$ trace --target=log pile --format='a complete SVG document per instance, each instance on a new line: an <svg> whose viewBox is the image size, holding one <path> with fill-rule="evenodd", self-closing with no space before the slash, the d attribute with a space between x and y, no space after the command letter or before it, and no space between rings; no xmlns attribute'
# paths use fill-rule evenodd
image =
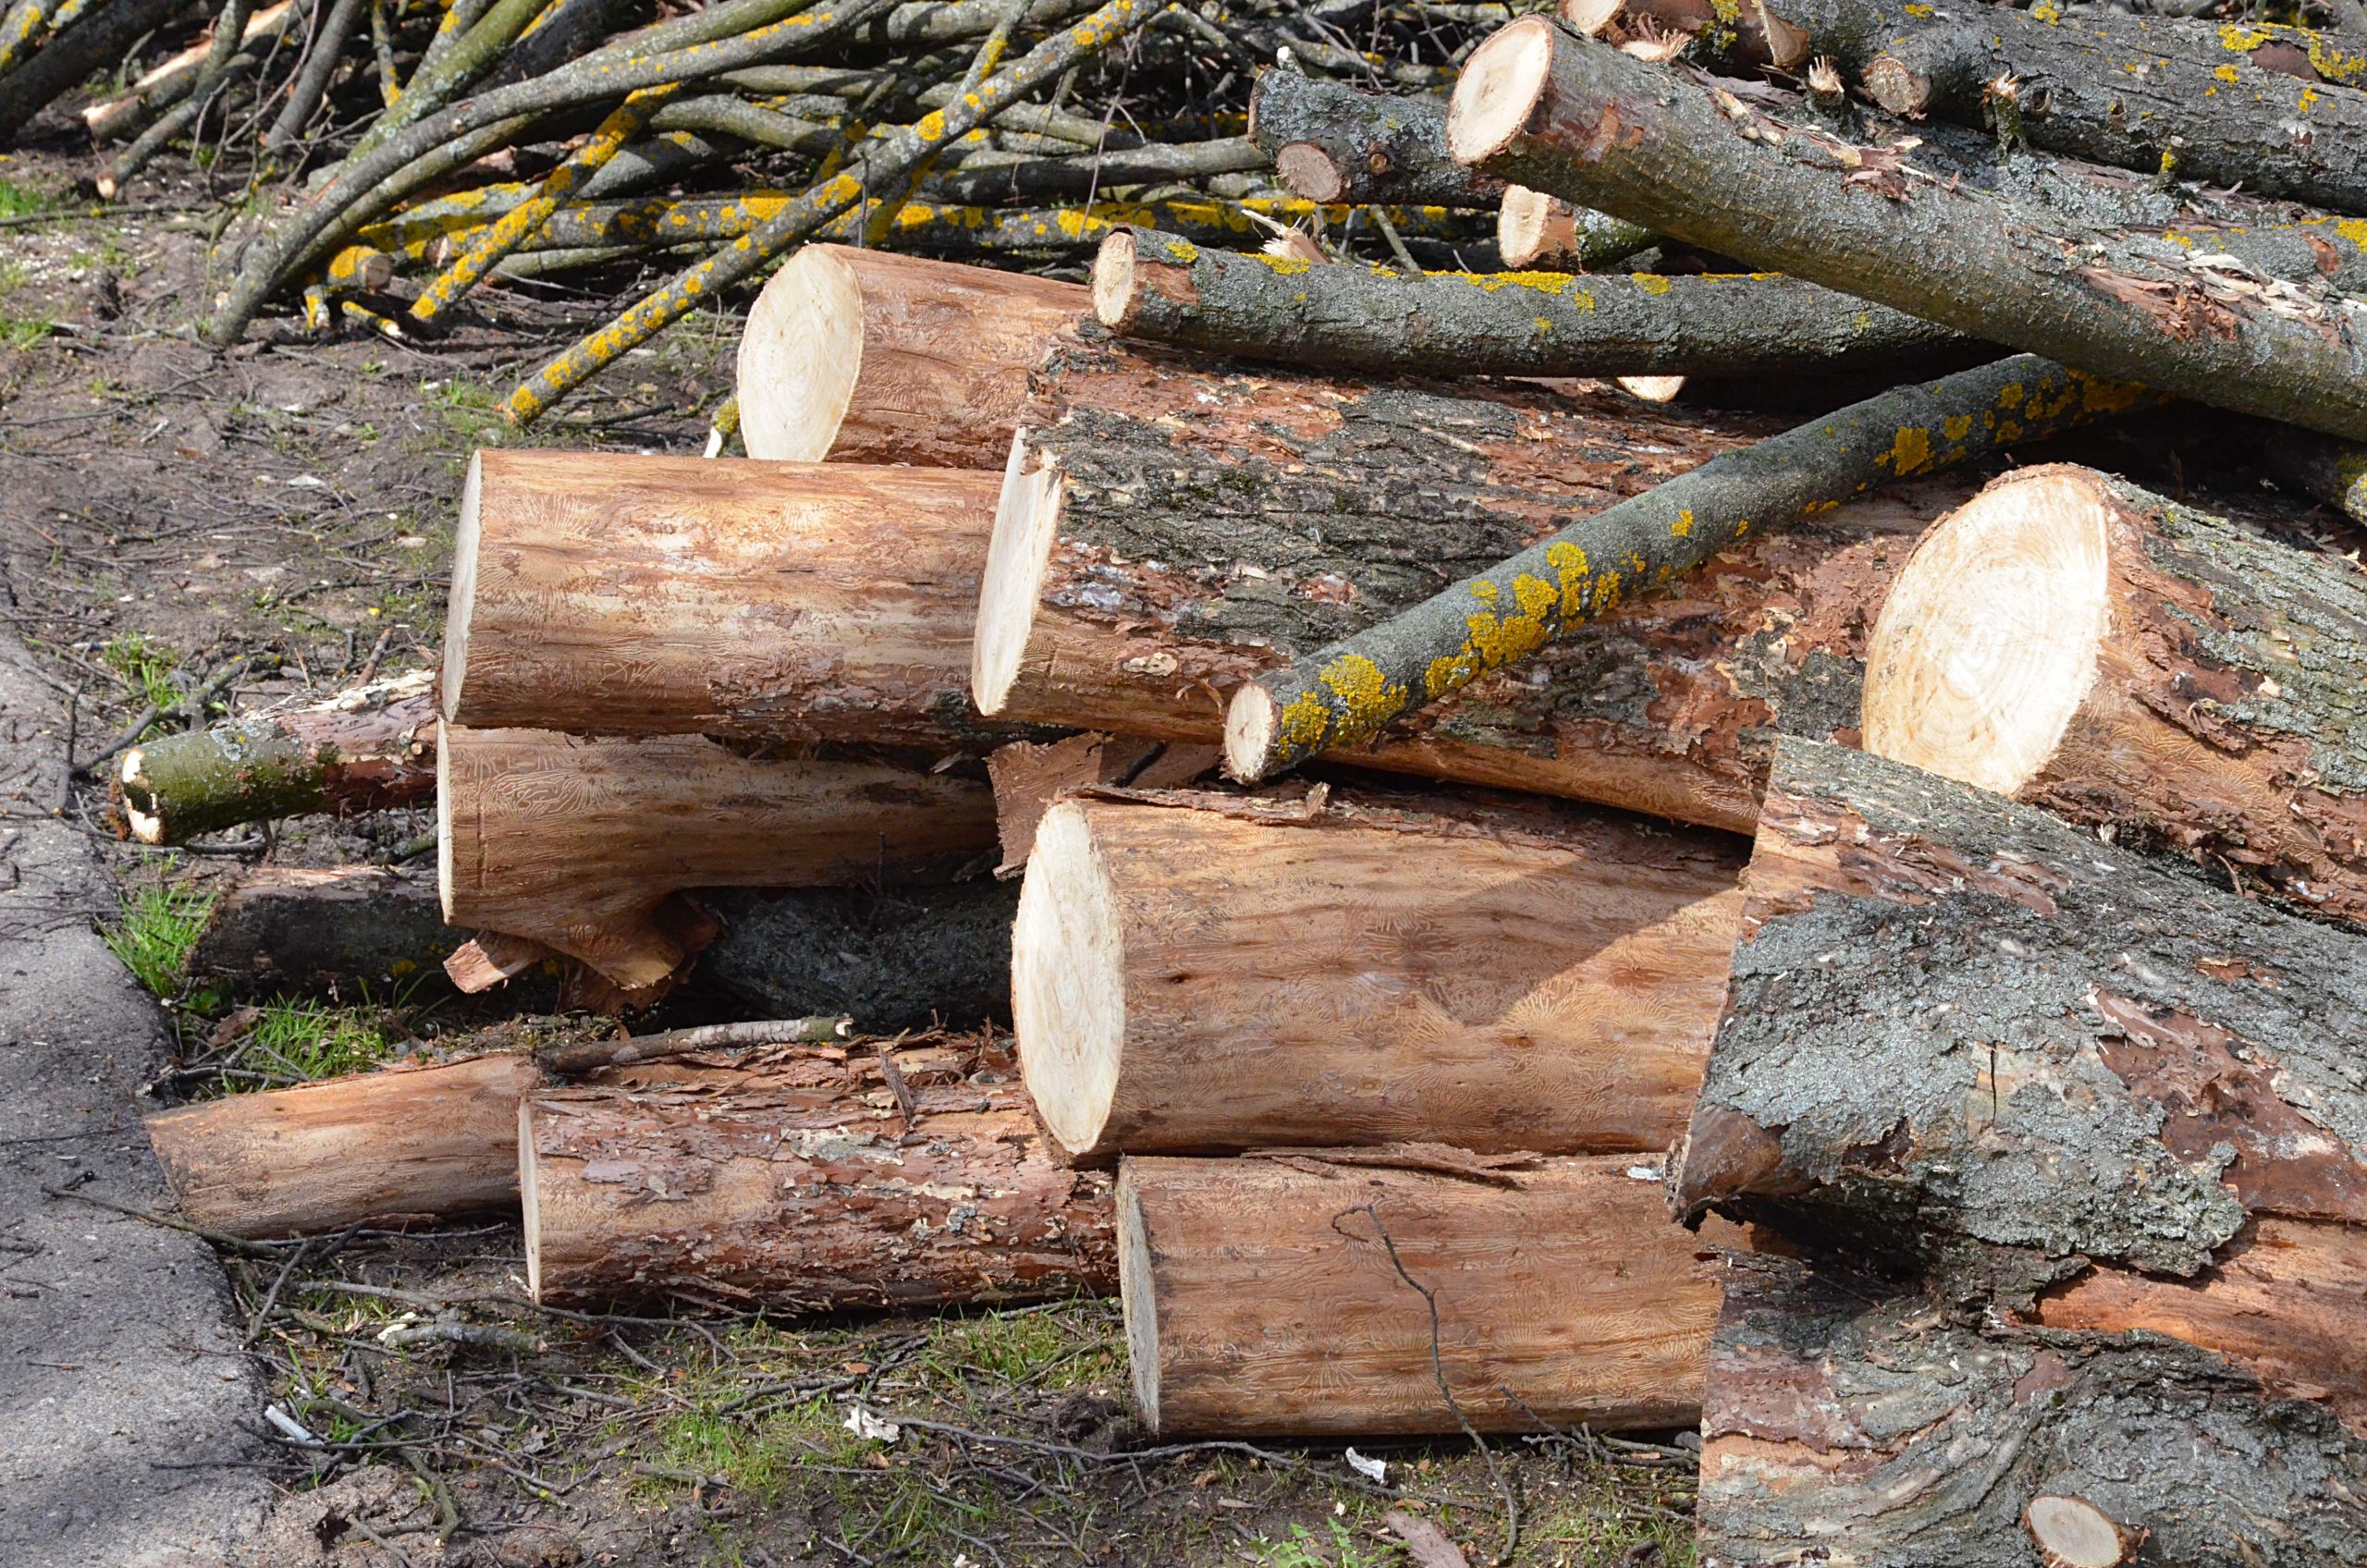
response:
<svg viewBox="0 0 2367 1568"><path fill-rule="evenodd" d="M817 244L778 271L751 317L739 364L747 460L485 453L464 496L435 747L442 912L477 935L448 967L474 985L561 956L630 1009L739 947L742 969L802 974L794 934L767 950L719 888L929 900L1007 929L1010 1038L851 1039L439 1065L160 1117L178 1181L216 1228L324 1226L390 1201L367 1180L298 1214L209 1147L289 1173L355 1128L391 1137L386 1159L448 1163L437 1113L343 1105L485 1079L449 1134L478 1151L452 1205L519 1198L535 1291L555 1303L662 1296L819 1311L1118 1291L1140 1415L1154 1432L1310 1438L1700 1425L1703 1562L2039 1563L2353 1562L2367 1546L2367 1307L2366 768L2349 732L2367 678L2367 589L2343 526L2367 433L2367 221L2325 144L2263 159L2257 195L2178 186L2178 157L2222 181L2255 122L2306 92L2336 145L2367 98L2334 45L2295 31L2309 84L2263 83L2285 44L2154 19L2048 49L2038 12L1988 30L1818 0L1722 9L1639 0L1513 21L1476 49L1446 104L1269 71L1248 137L1311 201L1489 202L1562 235L1555 271L1425 273L1122 225L1100 242L1090 287ZM2162 495L2099 467L2169 439L2172 397L2277 423L2264 490ZM2158 52L2161 152L2036 67L2128 46ZM952 962L911 973L957 1023ZM2172 87L2205 64L2225 102L2184 103ZM1683 375L1648 399L1618 377Z"/></svg>

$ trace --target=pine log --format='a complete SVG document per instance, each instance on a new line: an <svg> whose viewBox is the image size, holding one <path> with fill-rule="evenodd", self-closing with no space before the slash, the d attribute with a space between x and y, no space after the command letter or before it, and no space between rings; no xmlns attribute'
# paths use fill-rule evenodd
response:
<svg viewBox="0 0 2367 1568"><path fill-rule="evenodd" d="M1998 356L1927 323L1784 277L1728 275L1404 274L1384 266L1313 265L1261 253L1211 251L1153 230L1119 229L1103 243L1093 271L1093 301L1098 319L1120 336L1230 356L1375 374L1589 377L1711 374L1776 379L1841 374L1925 376Z"/></svg>
<svg viewBox="0 0 2367 1568"><path fill-rule="evenodd" d="M1542 1427L1646 1427L1688 1425L1697 1417L1708 1341L1719 1303L1714 1248L1739 1236L1691 1238L1665 1221L1656 1171L1621 1157L1495 1162L1443 1148L1430 1151L1310 1151L1303 1156L1231 1160L1128 1158L1118 1182L1120 1274L1134 1396L1154 1431L1323 1439L1480 1430L1535 1434Z"/></svg>
<svg viewBox="0 0 2367 1568"><path fill-rule="evenodd" d="M593 741L533 729L479 730L446 724L438 753L439 884L447 923L533 938L583 961L622 987L650 986L667 978L688 955L656 917L668 894L702 887L791 888L941 879L993 849L992 797L983 783L954 774L927 774L872 762L750 758L699 736Z"/></svg>
<svg viewBox="0 0 2367 1568"><path fill-rule="evenodd" d="M498 1052L437 1066L399 1066L301 1086L199 1102L148 1117L146 1129L185 1218L203 1229L247 1238L333 1233L360 1223L392 1224L515 1206L518 1198L515 1133L520 1097L541 1078L531 1057Z"/></svg>
<svg viewBox="0 0 2367 1568"><path fill-rule="evenodd" d="M737 373L743 444L752 458L811 462L825 459L946 468L991 468L1002 461L1032 366L1089 308L1084 288L1042 278L835 245L807 245L776 272L750 311L740 346Z"/></svg>
<svg viewBox="0 0 2367 1568"><path fill-rule="evenodd" d="M889 1053L810 1050L792 1059L684 1075L679 1063L640 1076L628 1070L603 1086L540 1091L521 1105L513 1129L523 1193L529 1283L546 1305L629 1301L684 1292L778 1312L1011 1303L1109 1292L1117 1275L1108 1177L1061 1169L1042 1151L1010 1067L954 1047L909 1047Z"/></svg>
<svg viewBox="0 0 2367 1568"><path fill-rule="evenodd" d="M1738 844L1723 835L1647 826L1635 819L1537 799L1325 793L1297 801L1187 791L1071 797L1046 813L1030 859L1012 943L1013 1016L1025 1084L1056 1153L1076 1163L1109 1163L1122 1154L1220 1154L1263 1146L1436 1141L1482 1152L1598 1153L1663 1150L1683 1131L1723 999L1737 910Z"/></svg>
<svg viewBox="0 0 2367 1568"><path fill-rule="evenodd" d="M907 746L942 754L992 743L1000 733L969 712L966 662L997 489L991 473L851 464L777 463L558 451L487 450L473 459L458 526L442 682L445 717L459 725L619 735L697 734L791 743Z"/></svg>
<svg viewBox="0 0 2367 1568"><path fill-rule="evenodd" d="M2340 441L2282 426L2271 432L2264 451L2267 468L2279 485L2326 504L2356 523L2367 523L2367 446Z"/></svg>
<svg viewBox="0 0 2367 1568"><path fill-rule="evenodd" d="M1903 149L1851 146L1807 125L1781 124L1739 99L1529 17L1493 34L1466 63L1449 119L1449 147L1466 164L1644 224L1671 238L1875 301L1977 337L2202 402L2367 440L2367 337L2331 325L2351 308L2323 281L2279 291L2231 288L2154 237L2091 236L2047 211L1915 174Z"/></svg>
<svg viewBox="0 0 2367 1568"><path fill-rule="evenodd" d="M2075 822L2149 835L2257 880L2300 906L2355 923L2367 923L2367 731L2358 695L2367 678L2367 578L2345 557L2269 537L2084 468L2058 465L2013 472L1933 529L1903 568L1869 644L1863 743L1881 755L2040 806Z"/></svg>
<svg viewBox="0 0 2367 1568"><path fill-rule="evenodd" d="M312 813L354 814L411 804L434 788L434 674L419 670L344 692L323 703L236 719L130 747L121 757L114 784L130 836L141 843L166 845L243 823Z"/></svg>
<svg viewBox="0 0 2367 1568"><path fill-rule="evenodd" d="M1070 790L1096 786L1123 786L1138 767L1163 751L1163 742L1090 731L1050 742L1015 742L999 749L987 761L995 796L1001 860L995 872L999 879L1015 876L1027 864L1039 822L1058 796Z"/></svg>

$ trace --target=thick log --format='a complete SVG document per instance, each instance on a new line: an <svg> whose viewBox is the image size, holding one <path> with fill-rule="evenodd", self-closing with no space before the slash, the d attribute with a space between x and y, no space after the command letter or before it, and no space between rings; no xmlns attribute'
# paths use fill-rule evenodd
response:
<svg viewBox="0 0 2367 1568"><path fill-rule="evenodd" d="M475 456L462 497L447 624L442 689L445 717L459 725L623 735L703 734L789 743L911 746L942 755L997 739L968 709L967 657L996 497L994 475L968 471L490 449Z"/></svg>
<svg viewBox="0 0 2367 1568"><path fill-rule="evenodd" d="M1089 309L1085 289L1075 284L835 245L807 245L776 272L750 311L740 346L737 373L743 444L753 458L812 462L825 459L950 468L992 468L1002 462L1031 371L1053 338L1066 332Z"/></svg>
<svg viewBox="0 0 2367 1568"><path fill-rule="evenodd" d="M242 823L312 813L354 814L411 804L434 790L435 674L419 671L354 689L322 703L236 719L131 747L124 753L113 781L130 836L141 843L166 845Z"/></svg>
<svg viewBox="0 0 2367 1568"><path fill-rule="evenodd" d="M2005 476L1928 533L1901 572L1870 642L1863 714L1866 748L1906 764L2036 804L2072 821L2160 838L2321 913L2367 924L2367 721L2357 696L2367 677L2367 579L2345 557L2263 535L2082 467L2028 468Z"/></svg>
<svg viewBox="0 0 2367 1568"><path fill-rule="evenodd" d="M2049 211L1916 174L1902 149L1852 146L1805 124L1781 124L1737 98L1529 17L1501 31L1474 53L1459 82L1449 123L1449 145L1461 162L1649 226L1671 238L1864 298L1981 337L2202 402L2367 440L2367 337L2334 325L2350 308L2323 280L2277 290L2233 287L2157 237L2092 236Z"/></svg>
<svg viewBox="0 0 2367 1568"><path fill-rule="evenodd" d="M1060 1167L1035 1136L1008 1059L935 1045L886 1052L809 1050L792 1058L686 1075L681 1064L615 1073L605 1086L537 1092L520 1107L514 1132L523 1194L529 1282L538 1301L554 1304L624 1301L683 1292L779 1312L1021 1302L1110 1291L1117 1276L1109 1178Z"/></svg>
<svg viewBox="0 0 2367 1568"><path fill-rule="evenodd" d="M2367 523L2367 446L2340 441L2282 426L2271 432L2264 451L2267 468L2279 485L2327 504L2355 522Z"/></svg>
<svg viewBox="0 0 2367 1568"><path fill-rule="evenodd" d="M1668 829L1584 808L1515 798L1325 793L1296 800L1190 792L1072 797L1045 814L1029 864L1013 939L1012 1011L1025 1084L1056 1152L1078 1163L1107 1163L1122 1154L1226 1153L1260 1146L1436 1141L1482 1152L1598 1153L1663 1150L1684 1129L1723 998L1737 912L1738 844L1722 835Z"/></svg>
<svg viewBox="0 0 2367 1568"><path fill-rule="evenodd" d="M697 736L593 740L527 729L479 730L446 724L438 753L439 886L447 923L530 937L583 961L621 986L641 988L665 980L688 955L656 917L668 894L705 887L789 888L940 879L993 850L992 797L984 783L954 774L929 774L868 762L752 758Z"/></svg>
<svg viewBox="0 0 2367 1568"><path fill-rule="evenodd" d="M1092 276L1097 319L1121 336L1224 355L1376 374L1585 377L1708 374L1769 378L1851 374L1924 376L1998 356L1941 327L1789 278L1731 275L1404 274L1383 266L1319 265L1257 253L1207 250L1174 236L1120 229L1101 245Z"/></svg>
<svg viewBox="0 0 2367 1568"><path fill-rule="evenodd" d="M540 1077L539 1068L524 1054L491 1054L437 1066L400 1066L288 1089L227 1096L160 1112L146 1119L146 1129L185 1217L202 1228L244 1238L336 1232L362 1222L391 1224L515 1206L518 1194L515 1136L518 1100Z"/></svg>
<svg viewBox="0 0 2367 1568"><path fill-rule="evenodd" d="M1689 1425L1698 1415L1708 1338L1719 1307L1714 1248L1739 1236L1691 1238L1665 1222L1656 1171L1624 1158L1497 1161L1441 1148L1224 1160L1128 1158L1118 1180L1121 1284L1134 1393L1145 1421L1156 1431L1325 1439L1476 1430L1535 1433L1541 1424L1618 1428Z"/></svg>
<svg viewBox="0 0 2367 1568"><path fill-rule="evenodd" d="M312 868L264 866L218 896L191 950L188 970L192 978L237 996L323 994L352 999L409 995L423 981L433 986L451 940L433 882L372 865Z"/></svg>

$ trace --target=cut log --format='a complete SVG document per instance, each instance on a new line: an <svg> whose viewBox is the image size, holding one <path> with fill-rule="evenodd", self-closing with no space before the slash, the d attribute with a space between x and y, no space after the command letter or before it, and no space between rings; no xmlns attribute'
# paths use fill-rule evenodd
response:
<svg viewBox="0 0 2367 1568"><path fill-rule="evenodd" d="M743 443L752 458L811 462L824 459L950 468L994 468L1003 459L1030 372L1053 338L1066 332L1089 308L1085 289L1074 284L835 245L807 245L776 272L750 311L740 347L737 372Z"/></svg>
<svg viewBox="0 0 2367 1568"><path fill-rule="evenodd" d="M446 718L474 728L523 727L592 734L700 734L793 743L907 746L942 754L1009 738L969 712L966 662L997 492L993 474L968 471L490 449L474 458L460 507L441 686Z"/></svg>
<svg viewBox="0 0 2367 1568"><path fill-rule="evenodd" d="M2367 523L2367 446L2340 441L2281 426L2271 432L2265 449L2267 467L2279 485L2328 505L2355 522Z"/></svg>
<svg viewBox="0 0 2367 1568"><path fill-rule="evenodd" d="M1030 861L1013 939L1013 1017L1027 1088L1057 1153L1084 1164L1140 1153L1224 1153L1262 1146L1437 1141L1487 1153L1661 1151L1683 1131L1724 994L1737 910L1738 844L1722 835L1671 830L1583 808L1514 797L1322 795L1298 800L1171 792L1063 800L1045 815Z"/></svg>
<svg viewBox="0 0 2367 1568"><path fill-rule="evenodd" d="M1926 535L1901 573L1869 643L1863 729L1869 751L2029 802L2081 824L2136 829L2256 878L2297 904L2359 924L2367 920L2367 726L2357 695L2367 677L2367 578L2347 558L2278 541L2083 468L2053 465L2010 472Z"/></svg>
<svg viewBox="0 0 2367 1568"><path fill-rule="evenodd" d="M1623 1158L1496 1162L1444 1151L1310 1151L1305 1156L1233 1160L1128 1158L1117 1183L1121 1279L1134 1396L1154 1431L1326 1439L1474 1430L1536 1433L1543 1427L1648 1427L1689 1425L1698 1415L1708 1341L1719 1306L1714 1248L1739 1236L1693 1238L1665 1222L1657 1174Z"/></svg>
<svg viewBox="0 0 2367 1568"><path fill-rule="evenodd" d="M374 866L308 868L264 866L218 896L191 950L188 970L192 979L239 996L323 994L350 1000L410 995L423 979L433 984L451 941L433 883Z"/></svg>
<svg viewBox="0 0 2367 1568"><path fill-rule="evenodd" d="M583 961L623 987L650 986L668 977L688 954L658 924L656 908L669 893L700 887L808 887L941 879L993 850L992 796L982 782L954 774L926 774L881 764L828 760L756 760L694 735L595 741L529 729L480 730L445 725L438 757L439 886L447 923L530 937Z"/></svg>
<svg viewBox="0 0 2367 1568"><path fill-rule="evenodd" d="M1652 244L1655 239L1648 230L1523 186L1507 186L1499 205L1496 236L1499 255L1504 268L1512 272L1580 273L1610 265Z"/></svg>
<svg viewBox="0 0 2367 1568"><path fill-rule="evenodd" d="M1272 158L1276 176L1294 194L1323 203L1394 204L1487 210L1497 205L1502 183L1465 168L1451 159L1444 143L1445 104L1441 100L1370 93L1285 67L1262 72L1250 96L1250 138ZM1644 235L1635 248L1650 243Z"/></svg>
<svg viewBox="0 0 2367 1568"><path fill-rule="evenodd" d="M1913 173L1907 149L1849 146L1809 126L1779 123L1721 88L1680 80L1665 70L1529 17L1501 30L1473 53L1459 81L1449 124L1449 145L1460 162L1650 227L1665 236L1893 307L1967 334L2203 402L2367 440L2367 338L2327 325L2350 309L2324 281L2276 290L2233 287L2154 237L2092 236L2047 211ZM2321 132L2316 144L2332 150L2344 140Z"/></svg>
<svg viewBox="0 0 2367 1568"><path fill-rule="evenodd" d="M1089 732L1049 743L1015 742L992 753L987 765L995 794L1001 862L996 869L997 877L1015 876L1027 864L1039 822L1060 793L1083 787L1124 785L1137 768L1164 750L1161 741Z"/></svg>
<svg viewBox="0 0 2367 1568"><path fill-rule="evenodd" d="M1011 1071L958 1047L910 1047L889 1053L810 1051L792 1060L709 1070L685 1082L681 1064L668 1063L651 1079L620 1072L608 1086L537 1092L519 1108L514 1134L522 1183L530 1288L544 1304L621 1302L681 1292L777 1312L1021 1302L1109 1292L1117 1276L1109 1178L1062 1168L1043 1152Z"/></svg>
<svg viewBox="0 0 2367 1568"><path fill-rule="evenodd" d="M1999 356L1943 328L1793 279L1729 275L1693 276L1428 273L1413 277L1385 267L1306 264L1260 253L1214 251L1148 230L1121 229L1102 244L1092 276L1098 320L1122 336L1234 357L1377 374L1595 377L1709 374L1770 378L1852 374L1926 376Z"/></svg>
<svg viewBox="0 0 2367 1568"><path fill-rule="evenodd" d="M147 844L170 844L244 823L313 813L353 814L415 803L434 790L435 674L418 671L355 689L319 704L232 720L130 747L121 757L114 785L131 838Z"/></svg>
<svg viewBox="0 0 2367 1568"><path fill-rule="evenodd" d="M334 1233L359 1223L394 1224L515 1206L518 1196L515 1134L519 1100L541 1077L533 1060L519 1054L492 1054L436 1066L398 1067L278 1091L226 1096L154 1114L146 1120L146 1129L184 1216L202 1228L243 1238Z"/></svg>

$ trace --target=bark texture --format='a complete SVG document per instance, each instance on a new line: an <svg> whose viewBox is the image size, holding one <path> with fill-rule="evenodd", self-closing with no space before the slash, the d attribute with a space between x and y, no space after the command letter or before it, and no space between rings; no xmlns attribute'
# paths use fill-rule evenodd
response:
<svg viewBox="0 0 2367 1568"><path fill-rule="evenodd" d="M1909 149L1853 145L1807 125L1780 123L1715 86L1699 84L1530 18L1501 31L1476 53L1459 85L1449 141L1461 161L1647 225L1667 236L1887 305L1968 334L2210 403L2357 439L2367 438L2367 336L2349 303L2321 282L2278 290L2235 288L2157 239L2090 235L2041 209L1918 176Z"/></svg>
<svg viewBox="0 0 2367 1568"><path fill-rule="evenodd" d="M1502 182L1465 168L1453 161L1445 146L1445 103L1432 98L1377 95L1282 66L1261 74L1252 92L1249 128L1252 140L1273 159L1280 181L1300 197L1325 203L1433 205L1451 208L1494 209L1502 192ZM1650 243L1648 235L1635 248Z"/></svg>
<svg viewBox="0 0 2367 1568"><path fill-rule="evenodd" d="M1059 795L1073 789L1138 785L1145 789L1174 788L1215 771L1220 759L1215 748L1087 732L1051 742L1016 742L1000 748L988 758L988 773L995 791L999 838L1003 858L995 874L1003 878L1018 876L1028 860L1038 823Z"/></svg>
<svg viewBox="0 0 2367 1568"><path fill-rule="evenodd" d="M703 890L698 900L721 918L725 929L700 955L689 981L693 993L712 986L769 1015L846 1014L865 1032L882 1035L936 1025L963 1027L1008 1021L1011 930L1018 889L984 877L940 886L767 890L727 888Z"/></svg>
<svg viewBox="0 0 2367 1568"><path fill-rule="evenodd" d="M426 979L432 983L451 943L433 882L371 866L310 868L261 866L217 898L191 952L188 969L192 978L237 995L325 994L356 999L371 995L385 999Z"/></svg>
<svg viewBox="0 0 2367 1568"><path fill-rule="evenodd" d="M611 1073L604 1086L538 1092L522 1107L514 1128L524 1186L529 1280L538 1300L552 1304L619 1301L681 1293L779 1312L1022 1302L1110 1291L1117 1277L1109 1179L1055 1165L1034 1134L1009 1059L957 1046L908 1047L887 1054L818 1047L693 1072L679 1062ZM912 1099L908 1117L895 1085Z"/></svg>
<svg viewBox="0 0 2367 1568"><path fill-rule="evenodd" d="M2268 468L2279 484L2333 507L2355 522L2367 523L2367 447L2285 428L2271 432L2265 450Z"/></svg>
<svg viewBox="0 0 2367 1568"><path fill-rule="evenodd" d="M1713 1238L1694 1238L1664 1222L1656 1173L1624 1158L1496 1161L1438 1147L1410 1151L1309 1151L1304 1155L1222 1161L1129 1158L1118 1181L1122 1283L1135 1395L1147 1423L1159 1432L1329 1439L1479 1430L1534 1433L1543 1424L1618 1428L1689 1425L1698 1415L1707 1341L1718 1309Z"/></svg>

